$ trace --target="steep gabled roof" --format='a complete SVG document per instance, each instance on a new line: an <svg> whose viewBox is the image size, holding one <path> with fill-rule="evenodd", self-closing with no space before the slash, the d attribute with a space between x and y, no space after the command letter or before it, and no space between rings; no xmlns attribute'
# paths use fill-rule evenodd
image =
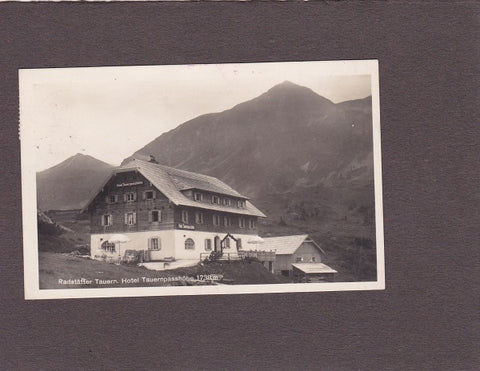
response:
<svg viewBox="0 0 480 371"><path fill-rule="evenodd" d="M114 173L124 172L133 170L137 171L141 174L149 181L173 203L177 205L187 206L246 215L265 217L265 215L259 210L245 197L218 179L213 177L177 169L142 160L134 159L124 165L116 169ZM240 198L246 200L244 208L236 208L215 204L204 203L195 201L185 196L181 191L188 189L197 189L229 196Z"/></svg>
<svg viewBox="0 0 480 371"><path fill-rule="evenodd" d="M242 195L226 184L218 179L214 177L187 171L181 170L175 168L135 159L134 161L137 167L145 169L151 168L155 172L159 172L159 170L166 173L175 186L177 190L197 189L220 194L246 199L249 198ZM128 162L125 166L129 166Z"/></svg>
<svg viewBox="0 0 480 371"><path fill-rule="evenodd" d="M276 250L276 255L290 255L294 253L300 246L304 242L309 242L313 243L316 248L323 253L325 253L313 240L309 239L307 233L302 235L297 235L274 237L267 237L263 238L264 242L259 247L259 249L267 251Z"/></svg>

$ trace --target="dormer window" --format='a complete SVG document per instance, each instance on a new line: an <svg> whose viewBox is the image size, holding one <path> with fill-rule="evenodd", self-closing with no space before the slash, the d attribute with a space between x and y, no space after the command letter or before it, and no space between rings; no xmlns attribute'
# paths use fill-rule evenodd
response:
<svg viewBox="0 0 480 371"><path fill-rule="evenodd" d="M194 195L194 200L197 201L201 201L203 200L203 196L202 193L198 192L195 192Z"/></svg>
<svg viewBox="0 0 480 371"><path fill-rule="evenodd" d="M231 202L232 201L228 198L224 198L223 203L225 206L230 206Z"/></svg>
<svg viewBox="0 0 480 371"><path fill-rule="evenodd" d="M212 204L217 204L221 203L219 201L219 197L214 195L212 195L212 199L211 200Z"/></svg>
<svg viewBox="0 0 480 371"><path fill-rule="evenodd" d="M237 207L240 208L245 208L245 200L238 200L237 203Z"/></svg>

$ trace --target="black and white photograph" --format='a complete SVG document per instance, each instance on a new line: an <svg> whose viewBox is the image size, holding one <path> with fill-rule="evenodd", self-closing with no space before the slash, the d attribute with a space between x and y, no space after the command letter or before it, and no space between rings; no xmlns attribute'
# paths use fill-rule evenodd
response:
<svg viewBox="0 0 480 371"><path fill-rule="evenodd" d="M380 99L377 60L296 62L20 69L19 78L24 241L25 299L298 292L385 289L382 206L380 128Z"/></svg>

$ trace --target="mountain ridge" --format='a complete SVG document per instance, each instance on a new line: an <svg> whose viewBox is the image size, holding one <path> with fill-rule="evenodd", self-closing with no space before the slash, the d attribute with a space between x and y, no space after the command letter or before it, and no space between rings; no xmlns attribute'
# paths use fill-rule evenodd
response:
<svg viewBox="0 0 480 371"><path fill-rule="evenodd" d="M52 167L37 173L37 206L41 211L56 210L81 209L88 200L93 192L95 192L112 170L114 166L97 159L89 155L77 153L58 164Z"/></svg>

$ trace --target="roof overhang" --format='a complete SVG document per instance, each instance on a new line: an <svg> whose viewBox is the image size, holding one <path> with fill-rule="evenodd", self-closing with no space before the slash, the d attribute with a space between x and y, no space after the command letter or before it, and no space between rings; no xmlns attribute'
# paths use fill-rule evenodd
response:
<svg viewBox="0 0 480 371"><path fill-rule="evenodd" d="M319 274L334 273L338 273L337 271L326 265L322 263L295 263L291 265L305 274Z"/></svg>

